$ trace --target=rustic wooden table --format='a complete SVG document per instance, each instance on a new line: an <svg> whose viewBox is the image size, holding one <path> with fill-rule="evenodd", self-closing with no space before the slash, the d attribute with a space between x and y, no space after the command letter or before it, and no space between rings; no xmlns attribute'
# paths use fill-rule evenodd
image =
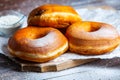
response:
<svg viewBox="0 0 120 80"><path fill-rule="evenodd" d="M89 63L73 68L57 72L48 72L44 73L30 72L22 72L18 70L19 66L11 61L11 60L4 56L5 55L0 54L0 80L120 80L120 58L116 58L103 60L99 60ZM55 3L71 5L76 8L78 8L87 6L111 6L117 9L120 9L120 5L119 0L73 0L75 1L69 0L0 0L0 11L8 9L11 9L19 11L26 15L34 8L40 5L47 3ZM90 2L91 1L93 2Z"/></svg>

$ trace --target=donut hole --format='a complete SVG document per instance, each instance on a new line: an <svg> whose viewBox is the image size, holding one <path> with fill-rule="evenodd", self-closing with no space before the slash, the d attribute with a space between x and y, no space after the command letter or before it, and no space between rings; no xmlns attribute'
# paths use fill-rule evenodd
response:
<svg viewBox="0 0 120 80"><path fill-rule="evenodd" d="M99 30L101 28L98 26L92 26L91 25L90 30L89 32L93 32Z"/></svg>
<svg viewBox="0 0 120 80"><path fill-rule="evenodd" d="M73 25L74 27L75 25L77 29L82 30L88 32L92 32L96 31L100 29L100 25L99 25L96 23L84 22L85 21L81 22L80 22Z"/></svg>
<svg viewBox="0 0 120 80"><path fill-rule="evenodd" d="M90 32L93 32L98 30L102 27L100 27L101 25L96 22L92 22L90 23L89 21L90 25Z"/></svg>
<svg viewBox="0 0 120 80"><path fill-rule="evenodd" d="M40 34L39 30L35 31L32 31L32 30L27 33L29 34L25 34L26 37L30 39L38 39L46 36L49 32L45 31L47 32L41 31L41 32Z"/></svg>
<svg viewBox="0 0 120 80"><path fill-rule="evenodd" d="M46 31L46 33L35 35L34 36L32 39L38 39L46 36L48 33Z"/></svg>

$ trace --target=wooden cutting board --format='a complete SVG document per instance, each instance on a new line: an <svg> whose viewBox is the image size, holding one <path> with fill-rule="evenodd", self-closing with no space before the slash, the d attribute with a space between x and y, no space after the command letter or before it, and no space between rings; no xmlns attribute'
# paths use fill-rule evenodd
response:
<svg viewBox="0 0 120 80"><path fill-rule="evenodd" d="M95 60L97 59L82 59L74 60L62 61L52 62L40 63L30 62L18 59L14 59L13 61L14 61L20 65L20 69L21 71L25 71L29 72L27 71L41 72L45 72L58 71L70 68L81 65L82 64L90 62Z"/></svg>
<svg viewBox="0 0 120 80"><path fill-rule="evenodd" d="M65 60L59 61L54 62L56 61L52 61L44 63L38 63L26 61L16 58L15 58L8 56L8 57L19 65L20 65L20 70L23 71L28 71L43 72L58 71L70 68L81 65L86 63L91 62L95 60L98 60L96 59L83 59L71 60L63 61ZM102 8L109 9L114 9L109 7L104 7Z"/></svg>

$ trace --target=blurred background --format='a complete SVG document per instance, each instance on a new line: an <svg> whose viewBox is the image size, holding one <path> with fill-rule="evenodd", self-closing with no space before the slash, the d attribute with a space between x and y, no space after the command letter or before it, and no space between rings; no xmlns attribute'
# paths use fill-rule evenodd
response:
<svg viewBox="0 0 120 80"><path fill-rule="evenodd" d="M0 0L0 11L5 10L6 10L10 9L19 11L26 15L28 15L29 12L36 7L37 7L44 4L49 3L57 4L70 5L74 7L75 8L89 7L92 6L110 6L116 9L120 9L120 4L119 0Z"/></svg>
<svg viewBox="0 0 120 80"><path fill-rule="evenodd" d="M15 64L10 60L6 57L4 55L0 54L0 80L40 80L40 78L44 78L44 80L47 78L49 78L49 80L62 80L66 78L68 78L65 80L70 80L70 77L73 80L80 80L81 77L81 80L120 80L120 58L114 58L110 60L108 59L104 60L100 60L90 63L83 65L80 67L73 68L68 70L54 73L54 71L51 75L51 73L37 73L21 72L17 71L18 67L19 66ZM86 7L99 7L103 6L104 7L109 6L118 10L120 10L120 0L0 0L0 11L9 10L13 10L18 11L22 13L27 16L31 11L32 10L37 7L44 4L50 3L57 4L68 5L72 6L76 9ZM5 44L3 40L1 39L0 38L0 42L3 42ZM53 79L55 78L60 78L58 79ZM112 18L114 18L113 16ZM76 73L73 73L74 72Z"/></svg>

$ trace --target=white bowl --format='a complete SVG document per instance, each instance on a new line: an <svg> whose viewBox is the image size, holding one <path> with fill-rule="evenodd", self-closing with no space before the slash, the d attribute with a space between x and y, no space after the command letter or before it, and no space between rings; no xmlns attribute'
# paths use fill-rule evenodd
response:
<svg viewBox="0 0 120 80"><path fill-rule="evenodd" d="M16 11L10 10L4 10L6 11L1 11L0 14L0 36L7 37L9 37L11 35L17 30L22 27L23 23L25 19L25 15L22 14Z"/></svg>

